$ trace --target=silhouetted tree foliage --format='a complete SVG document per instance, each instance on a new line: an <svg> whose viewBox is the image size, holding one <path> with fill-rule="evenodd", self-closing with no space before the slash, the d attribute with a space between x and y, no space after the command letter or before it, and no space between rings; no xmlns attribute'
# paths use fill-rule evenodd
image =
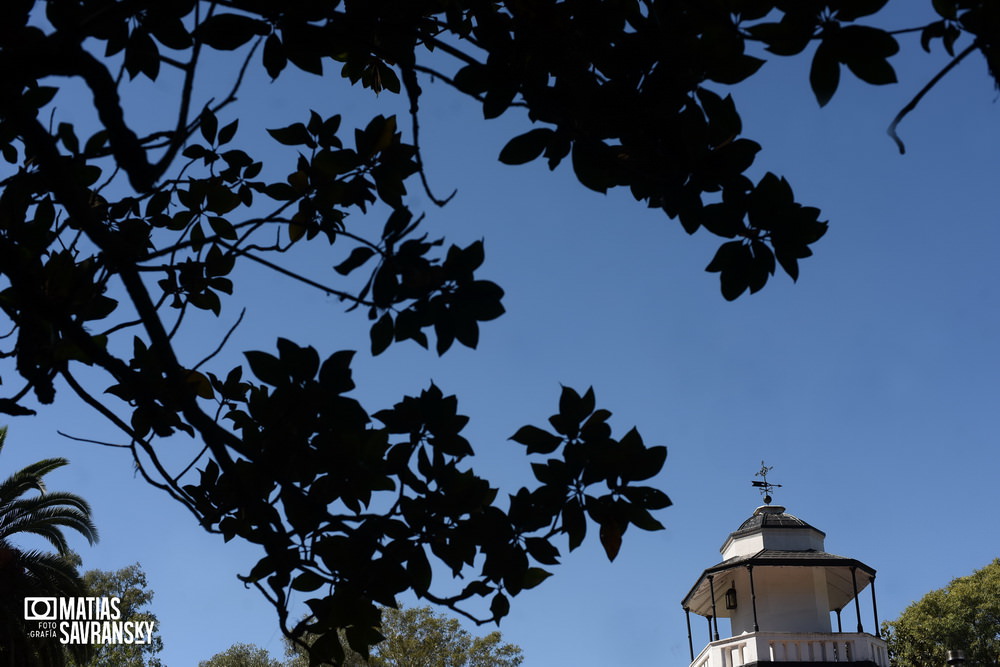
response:
<svg viewBox="0 0 1000 667"><path fill-rule="evenodd" d="M518 106L536 126L509 141L498 157L509 165L543 159L553 170L566 161L584 187L601 192L620 186L693 232L702 228L724 239L707 270L719 273L725 299L761 289L779 265L792 279L826 229L818 209L798 202L788 181L770 172L755 180L746 175L761 145L741 135L741 118L725 87L751 78L768 55L789 56L811 50L810 85L822 105L835 93L843 68L872 85L891 83L898 35L912 33L926 50L941 44L953 63L978 50L996 75L997 3L933 0L937 20L893 32L864 24L887 0L504 0L171 0L6 0L0 4L0 154L9 164L0 181L0 304L13 332L5 348L3 413L24 416L66 387L122 430L142 476L188 508L206 530L259 543L265 554L244 578L272 600L287 631L319 633L314 656L340 659L339 627L359 652L378 639L378 609L403 591L473 616L464 604L482 597L490 609L478 621L500 620L508 611L510 598L544 580L561 555L554 539L564 534L573 550L594 523L609 557L615 558L627 527L661 528L650 512L670 504L663 492L640 484L660 471L667 450L645 445L636 430L614 437L592 391L564 390L548 428L524 426L512 438L544 459L531 464L538 483L498 503L496 488L466 465L472 451L456 399L435 386L371 413L352 398L351 351L319 351L282 337L272 351L246 351L246 366L218 368L218 350L182 350L177 342L200 311L220 317L244 265L251 262L338 298L368 316L373 354L408 339L443 354L455 343L475 348L481 324L501 316L503 289L480 276L484 245L449 246L420 232L424 213L411 211L403 197L416 179L437 204L424 179L419 142L421 88L433 78L479 103L487 120ZM273 79L294 69L405 97L409 107L406 138L395 115L374 115L363 127L342 132L341 117L302 110L270 132L270 145L238 134L240 85L260 67ZM177 110L167 122L127 115L128 101L143 78L176 90ZM297 248L330 245L335 271L319 277L292 261ZM178 469L163 462L164 441L182 432L204 448ZM308 593L311 618L289 629L287 601L292 590ZM448 591L432 576L434 559L468 584ZM60 117L60 104L92 115L92 125L74 125ZM203 72L234 62L235 81L222 83ZM381 229L355 223L365 212L385 218Z"/></svg>

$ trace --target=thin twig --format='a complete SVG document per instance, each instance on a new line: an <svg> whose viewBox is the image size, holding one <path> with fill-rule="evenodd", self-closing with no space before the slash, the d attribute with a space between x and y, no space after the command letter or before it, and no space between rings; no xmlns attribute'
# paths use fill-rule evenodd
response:
<svg viewBox="0 0 1000 667"><path fill-rule="evenodd" d="M483 625L494 621L494 618L482 619L458 607L457 603L468 599L472 597L474 593L462 594L446 598L441 598L432 594L428 590L419 595L437 605L444 606L461 615L469 619L477 625Z"/></svg>
<svg viewBox="0 0 1000 667"><path fill-rule="evenodd" d="M73 375L66 369L62 369L60 374L81 399L110 421L132 439L132 445L112 445L95 441L87 441L96 444L118 447L125 447L131 450L136 467L145 480L154 487L164 491L187 508L200 522L203 517L196 509L188 496L181 491L175 484L169 483L170 477L157 458L151 444L136 434L132 428L113 412L93 397L78 383ZM146 452L158 473L167 483L157 481L150 476L142 464L135 448L136 443ZM75 440L84 439L65 436Z"/></svg>
<svg viewBox="0 0 1000 667"><path fill-rule="evenodd" d="M172 328L167 335L169 340L173 340L180 328L186 315L188 306L190 302L190 299L185 299L181 304L178 310L177 317ZM159 310L158 306L155 310Z"/></svg>
<svg viewBox="0 0 1000 667"><path fill-rule="evenodd" d="M123 322L112 327L100 333L100 335L105 336L109 336L114 333L118 331L123 329L141 325L143 321L139 320L132 320L134 321Z"/></svg>
<svg viewBox="0 0 1000 667"><path fill-rule="evenodd" d="M182 471L172 478L171 482L175 484L186 475L189 470L203 457L208 450L208 446L206 445L201 449L197 455Z"/></svg>
<svg viewBox="0 0 1000 667"><path fill-rule="evenodd" d="M134 461L146 480L154 486L169 493L173 497L185 504L189 504L185 497L179 497L173 488L151 479L142 467L135 449L135 444L140 444L154 462L164 478L168 478L153 454L151 445L140 437L113 412L98 401L77 382L75 378L67 369L62 369L61 375L82 400L101 414L132 439L131 445L118 445L75 437L59 432L64 436L71 439L106 446L127 448L132 452Z"/></svg>
<svg viewBox="0 0 1000 667"><path fill-rule="evenodd" d="M265 266L281 274L303 283L331 295L339 297L340 299L360 303L367 306L373 306L376 304L367 301L349 293L332 288L312 280L256 255L251 254L244 249L236 247L230 244L220 240L219 244L233 252Z"/></svg>
<svg viewBox="0 0 1000 667"><path fill-rule="evenodd" d="M974 50L978 47L978 42L976 40L954 58L917 93L914 97L896 116L887 129L887 132L897 145L899 149L900 154L905 154L905 145L896 132L896 128L903 118L915 108L926 94L949 72Z"/></svg>
<svg viewBox="0 0 1000 667"><path fill-rule="evenodd" d="M887 33L891 35L904 34L915 32L919 32L924 30L929 26L920 26L916 27L903 29L899 29L887 31Z"/></svg>
<svg viewBox="0 0 1000 667"><path fill-rule="evenodd" d="M131 450L133 449L132 445L126 445L107 442L71 435L60 430L56 430L58 434L70 440L107 447L114 448L128 449Z"/></svg>
<svg viewBox="0 0 1000 667"><path fill-rule="evenodd" d="M454 79L434 69L418 64L413 66L414 70L430 75L433 78L437 78L458 91L482 103L486 100L482 95L468 92L462 89L455 83ZM522 101L515 101L510 104L511 107L520 107L527 108L527 103Z"/></svg>
<svg viewBox="0 0 1000 667"><path fill-rule="evenodd" d="M470 65L484 65L473 57L457 48L432 36L428 36L424 38L424 43L430 45L432 48L439 49L452 56Z"/></svg>
<svg viewBox="0 0 1000 667"><path fill-rule="evenodd" d="M410 104L409 108L412 124L413 141L415 152L415 159L419 176L425 192L432 202L439 207L444 207L457 193L457 189L444 199L437 199L431 190L427 179L422 157L419 136L419 99L421 90L413 67L402 67L402 80L407 93Z"/></svg>
<svg viewBox="0 0 1000 667"><path fill-rule="evenodd" d="M246 308L243 308L239 316L234 324L227 332L220 343L215 350L195 365L191 370L196 370L220 353L232 335L241 323L246 313Z"/></svg>

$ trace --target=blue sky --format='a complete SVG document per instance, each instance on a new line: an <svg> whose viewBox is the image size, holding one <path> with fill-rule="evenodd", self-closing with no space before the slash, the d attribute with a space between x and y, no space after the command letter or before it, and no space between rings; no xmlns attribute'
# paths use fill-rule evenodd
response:
<svg viewBox="0 0 1000 667"><path fill-rule="evenodd" d="M719 294L717 276L703 272L719 241L703 233L688 237L676 222L638 205L624 191L600 195L580 187L567 167L552 173L541 163L507 168L494 159L506 140L529 126L518 114L484 123L478 105L439 86L426 86L421 128L429 177L437 194L459 190L451 205L436 210L413 182L410 202L428 210L432 228L460 245L484 237L488 258L483 274L505 287L507 315L483 328L479 350L455 349L442 358L407 344L370 359L362 314L344 316L337 301L252 271L235 297L252 307L230 350L230 361L243 349L270 349L279 334L321 350L360 349L355 366L358 398L372 410L434 382L459 398L480 471L510 493L529 480L528 459L507 437L524 423L542 423L555 409L561 384L594 390L620 433L636 424L647 443L668 445L668 462L656 482L675 502L658 515L667 529L653 534L628 531L620 557L611 565L593 539L571 554L544 585L517 597L501 631L524 650L527 665L684 665L689 661L681 600L703 569L717 562L722 542L761 502L749 484L763 459L774 466L775 501L827 533L826 549L875 567L880 618L894 619L908 603L999 556L996 534L984 522L997 501L998 297L994 258L1000 246L996 93L981 57L975 54L940 84L899 127L909 152L901 157L884 131L893 116L945 62L943 53L924 55L912 35L895 61L901 84L877 90L846 76L831 104L819 110L807 87L807 60L770 61L751 81L733 90L747 136L764 144L754 169L786 175L801 201L820 207L831 229L802 267L799 283L778 275L761 293L727 304ZM51 486L90 498L103 539L95 548L78 543L86 568L114 569L139 561L149 576L167 666L193 665L236 642L253 642L281 656L280 636L270 605L235 579L257 560L254 549L202 533L184 509L131 474L131 461L119 451L67 441L56 432L114 440L111 429L68 400L32 419L13 419L1 462L7 471L46 456L67 456L73 465L51 475ZM306 119L306 108L363 119L371 94L349 89L335 76L323 81L292 77L246 90L238 142L262 144L263 129ZM218 322L205 319L187 341L190 358L201 358L239 313L230 307ZM174 93L165 83L147 87L130 112L139 117L169 103ZM340 260L318 252L307 259L323 272ZM695 623L695 651L705 643L704 623ZM379 104L403 108L384 93ZM863 622L872 630L866 595Z"/></svg>

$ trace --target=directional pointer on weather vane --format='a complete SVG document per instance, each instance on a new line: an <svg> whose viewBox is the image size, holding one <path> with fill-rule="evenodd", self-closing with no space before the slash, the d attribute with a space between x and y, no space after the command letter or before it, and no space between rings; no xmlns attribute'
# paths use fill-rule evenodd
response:
<svg viewBox="0 0 1000 667"><path fill-rule="evenodd" d="M767 475L774 467L767 467L762 459L760 472L755 473L755 477L761 477L763 480L754 480L751 482L753 486L759 489L763 497L763 501L767 505L771 504L773 490L783 485L767 482Z"/></svg>

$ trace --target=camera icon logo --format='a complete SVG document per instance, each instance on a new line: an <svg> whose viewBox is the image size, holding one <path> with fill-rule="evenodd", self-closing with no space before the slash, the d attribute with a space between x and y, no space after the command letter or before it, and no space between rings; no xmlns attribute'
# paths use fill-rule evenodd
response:
<svg viewBox="0 0 1000 667"><path fill-rule="evenodd" d="M57 597L24 597L24 619L28 621L46 621L57 620L58 610Z"/></svg>

